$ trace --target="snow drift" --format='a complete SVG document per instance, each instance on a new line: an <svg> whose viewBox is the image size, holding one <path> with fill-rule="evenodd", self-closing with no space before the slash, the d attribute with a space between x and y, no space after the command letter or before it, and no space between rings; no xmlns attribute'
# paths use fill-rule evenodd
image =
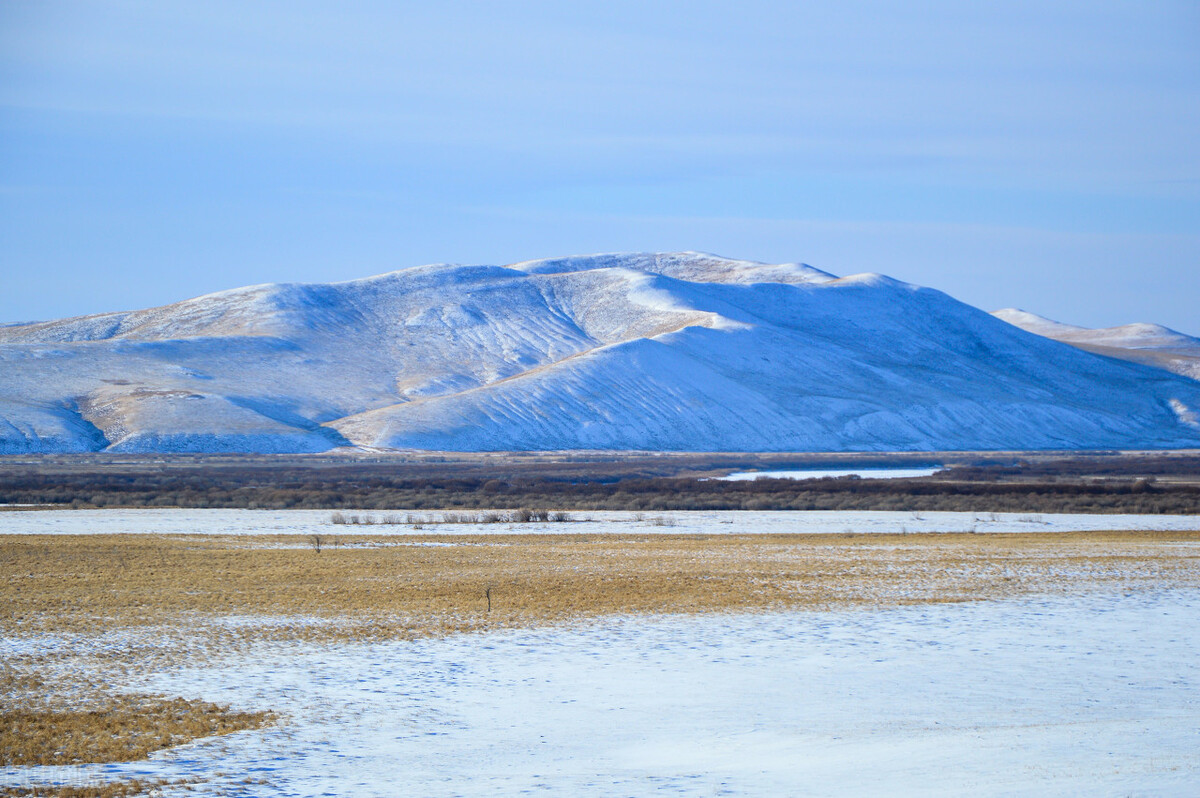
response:
<svg viewBox="0 0 1200 798"><path fill-rule="evenodd" d="M95 450L308 452L348 446L469 451L583 449L796 451L1200 447L1200 383L1163 370L1098 355L1023 330L938 292L875 275L837 277L801 264L763 265L694 253L583 256L496 266L427 265L346 283L262 285L213 294L154 309L0 327L0 453Z"/></svg>

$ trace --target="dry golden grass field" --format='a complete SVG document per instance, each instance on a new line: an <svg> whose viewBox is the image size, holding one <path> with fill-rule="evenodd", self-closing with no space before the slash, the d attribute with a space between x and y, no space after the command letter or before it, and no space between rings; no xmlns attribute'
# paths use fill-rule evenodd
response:
<svg viewBox="0 0 1200 798"><path fill-rule="evenodd" d="M1110 533L830 535L405 535L356 534L316 541L309 536L0 535L0 632L10 640L35 643L52 635L73 641L69 646L15 645L0 668L0 765L62 764L129 760L190 739L273 723L271 713L247 713L190 699L120 694L110 686L126 675L248 650L267 640L337 644L346 640L410 638L531 625L571 623L613 614L741 612L895 606L903 604L972 601L1077 591L1127 591L1200 585L1200 532L1116 532ZM84 794L10 791L6 794ZM113 796L129 785L111 785Z"/></svg>

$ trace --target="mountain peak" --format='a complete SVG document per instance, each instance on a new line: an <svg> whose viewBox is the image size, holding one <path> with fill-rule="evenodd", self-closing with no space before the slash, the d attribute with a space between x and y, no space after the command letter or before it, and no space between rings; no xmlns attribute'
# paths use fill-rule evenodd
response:
<svg viewBox="0 0 1200 798"><path fill-rule="evenodd" d="M830 281L835 276L801 263L770 264L753 261L733 259L702 252L685 251L680 252L628 253L607 253L526 261L512 264L510 268L533 274L556 274L614 268L626 268L694 282L737 283L743 284L772 282L793 284Z"/></svg>
<svg viewBox="0 0 1200 798"><path fill-rule="evenodd" d="M1030 312L1015 308L1006 308L992 312L993 316L1021 328L1036 334L1046 335L1051 331L1060 332L1081 331L1087 328L1065 324Z"/></svg>

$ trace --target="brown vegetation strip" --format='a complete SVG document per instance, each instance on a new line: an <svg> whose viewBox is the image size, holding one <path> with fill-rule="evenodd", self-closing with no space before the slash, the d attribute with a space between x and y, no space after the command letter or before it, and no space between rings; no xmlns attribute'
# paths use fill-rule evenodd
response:
<svg viewBox="0 0 1200 798"><path fill-rule="evenodd" d="M306 536L0 536L0 630L12 634L139 626L235 616L334 619L372 636L405 636L624 613L698 612L940 602L1004 597L1035 592L1169 584L1197 584L1200 533L1126 532L1010 535L517 535L357 536L326 540L319 554Z"/></svg>
<svg viewBox="0 0 1200 798"><path fill-rule="evenodd" d="M42 504L73 507L235 507L386 510L552 508L563 510L898 510L902 511L1200 513L1200 454L1183 452L1083 455L987 452L830 455L802 454L734 454L524 453L393 455L363 458L330 456L55 455L0 458L0 505ZM954 465L950 471L924 479L853 479L726 481L707 479L733 470L832 467L920 466L933 464Z"/></svg>

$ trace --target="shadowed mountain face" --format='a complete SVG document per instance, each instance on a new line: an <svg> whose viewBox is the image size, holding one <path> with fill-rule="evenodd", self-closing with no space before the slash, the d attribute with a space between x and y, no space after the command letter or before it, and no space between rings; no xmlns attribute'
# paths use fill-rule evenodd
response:
<svg viewBox="0 0 1200 798"><path fill-rule="evenodd" d="M113 450L299 452L346 446L451 450L627 449L775 451L1200 447L1200 383L1157 369L1103 357L1027 332L940 293L873 274L840 279L800 264L766 265L691 253L573 257L496 267L424 266L337 285L256 285L149 310L0 327L0 452Z"/></svg>

